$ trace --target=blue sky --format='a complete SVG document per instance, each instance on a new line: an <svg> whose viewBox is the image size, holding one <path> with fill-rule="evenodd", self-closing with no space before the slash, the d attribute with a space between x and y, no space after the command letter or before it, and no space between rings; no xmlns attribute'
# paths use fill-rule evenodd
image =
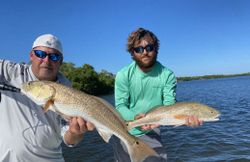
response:
<svg viewBox="0 0 250 162"><path fill-rule="evenodd" d="M2 0L0 3L0 33L1 37L0 42L0 58L14 61L15 62L29 62L29 53L33 42L36 37L42 34L51 33L57 36L62 41L65 57L64 61L73 63L78 67L86 63L92 65L97 72L104 70L111 72L115 74L120 69L131 62L131 57L126 51L126 43L128 35L137 28L142 27L150 30L156 34L160 41L160 46L158 59L161 63L175 72L176 76L191 76L217 74L235 74L239 73L250 72L250 0L123 0L48 0L39 1L31 0Z"/></svg>

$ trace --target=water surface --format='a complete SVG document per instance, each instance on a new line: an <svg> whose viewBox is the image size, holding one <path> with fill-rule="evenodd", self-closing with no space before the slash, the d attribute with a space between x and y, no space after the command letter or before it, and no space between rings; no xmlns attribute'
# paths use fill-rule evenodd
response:
<svg viewBox="0 0 250 162"><path fill-rule="evenodd" d="M191 101L203 103L218 109L221 113L220 121L214 122L208 122L197 128L185 127L187 126L174 127L166 126L161 128L163 142L167 150L168 156L168 162L217 162L232 161L239 162L250 161L250 81L250 77L237 77L233 78L229 78L179 82L177 88L177 101ZM63 152L66 162L113 162L113 154L111 144L106 144L95 131L86 133L82 142L76 148L70 148L63 146ZM110 103L114 104L113 94L108 96L104 96Z"/></svg>

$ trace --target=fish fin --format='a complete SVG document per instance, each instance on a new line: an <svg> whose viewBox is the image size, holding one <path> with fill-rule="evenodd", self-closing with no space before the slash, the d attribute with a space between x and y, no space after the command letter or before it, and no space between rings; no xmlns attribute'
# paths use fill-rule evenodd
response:
<svg viewBox="0 0 250 162"><path fill-rule="evenodd" d="M106 143L108 143L112 135L112 134L102 129L97 129L97 130L99 134Z"/></svg>
<svg viewBox="0 0 250 162"><path fill-rule="evenodd" d="M175 119L184 120L188 117L188 115L184 115L180 114L181 115L175 115L174 117Z"/></svg>
<svg viewBox="0 0 250 162"><path fill-rule="evenodd" d="M48 111L50 107L54 105L54 100L51 99L49 100L43 105L43 109L45 113Z"/></svg>
<svg viewBox="0 0 250 162"><path fill-rule="evenodd" d="M137 138L135 138L135 140L133 141L135 141L132 145L128 144L127 145L128 151L132 162L140 162L146 160L144 159L149 159L153 157L154 156L159 156L155 151L144 142L141 140Z"/></svg>

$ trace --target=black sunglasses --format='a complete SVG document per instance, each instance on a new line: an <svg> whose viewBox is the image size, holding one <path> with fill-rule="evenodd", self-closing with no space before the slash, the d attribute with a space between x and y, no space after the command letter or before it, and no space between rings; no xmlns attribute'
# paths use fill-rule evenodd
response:
<svg viewBox="0 0 250 162"><path fill-rule="evenodd" d="M154 50L154 45L153 44L149 44L144 47L140 46L139 47L135 47L134 50L137 54L138 53L142 54L144 52L144 48L147 52L150 52Z"/></svg>
<svg viewBox="0 0 250 162"><path fill-rule="evenodd" d="M57 53L46 53L45 51L39 50L34 50L34 54L39 58L43 59L47 57L48 55L48 57L51 61L56 62L60 61L62 59L62 55L61 55Z"/></svg>

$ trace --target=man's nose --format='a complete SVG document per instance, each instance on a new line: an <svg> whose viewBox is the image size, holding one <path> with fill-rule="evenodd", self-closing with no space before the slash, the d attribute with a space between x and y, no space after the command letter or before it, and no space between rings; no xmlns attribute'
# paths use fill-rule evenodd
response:
<svg viewBox="0 0 250 162"><path fill-rule="evenodd" d="M142 54L145 55L148 53L146 49L144 47Z"/></svg>
<svg viewBox="0 0 250 162"><path fill-rule="evenodd" d="M50 62L52 60L49 59L49 55L47 55L43 60L43 62Z"/></svg>

